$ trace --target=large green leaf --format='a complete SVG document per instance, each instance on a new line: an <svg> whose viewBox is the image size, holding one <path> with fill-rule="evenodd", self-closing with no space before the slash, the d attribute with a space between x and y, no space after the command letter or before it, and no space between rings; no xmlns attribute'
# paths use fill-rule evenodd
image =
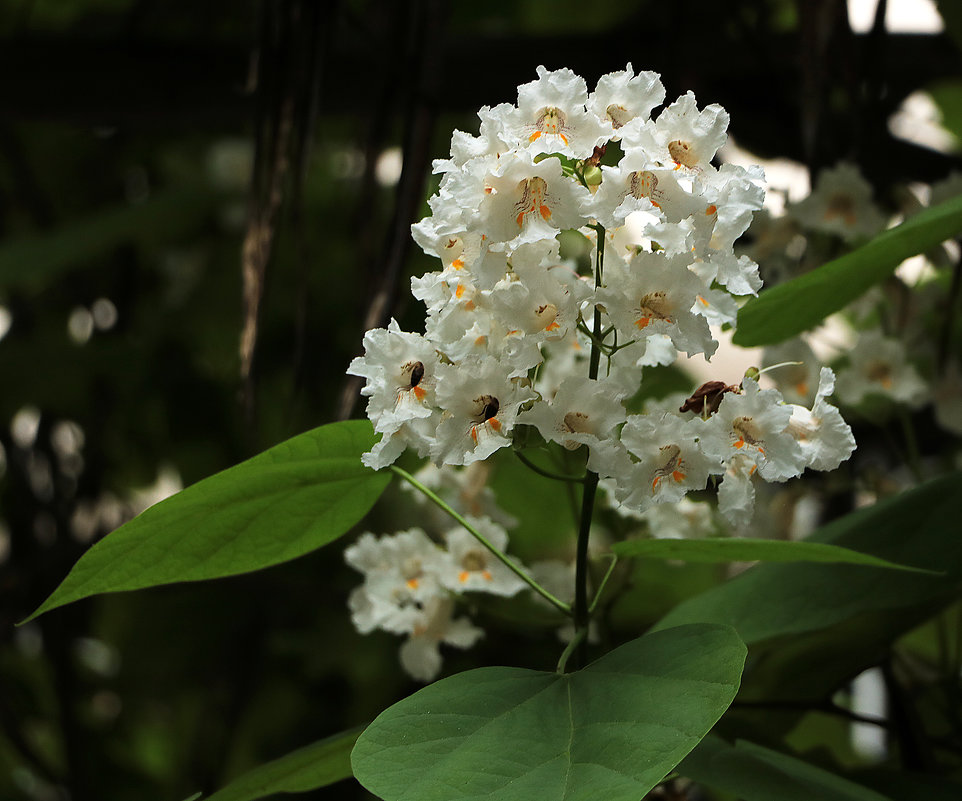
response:
<svg viewBox="0 0 962 801"><path fill-rule="evenodd" d="M729 627L695 625L650 634L623 645L582 670L566 675L514 668L492 667L465 672L435 683L384 711L360 737L352 755L354 774L365 787L388 801L531 801L574 801L603 798L607 801L637 801L677 765L723 714L737 691L746 648Z"/></svg>
<svg viewBox="0 0 962 801"><path fill-rule="evenodd" d="M248 572L298 557L340 537L368 511L391 479L387 471L378 473L361 465L360 455L372 446L375 436L369 421L348 421L322 426L292 438L248 460L201 481L150 508L105 537L84 554L54 593L27 619L72 601L96 594L143 588L183 581L195 581Z"/></svg>
<svg viewBox="0 0 962 801"><path fill-rule="evenodd" d="M251 801L276 793L293 793L304 792L323 787L351 776L350 754L360 732L359 728L318 741L258 767L234 779L225 787L208 797L205 801Z"/></svg>
<svg viewBox="0 0 962 801"><path fill-rule="evenodd" d="M878 557L835 545L814 542L755 539L751 538L718 537L695 540L681 539L637 539L612 544L611 549L617 556L683 560L691 562L709 562L752 561L846 563L919 572L929 572L918 568L897 564Z"/></svg>
<svg viewBox="0 0 962 801"><path fill-rule="evenodd" d="M957 490L962 475L953 473L844 517L816 531L810 540L838 545L900 563L941 572L941 575L879 570L850 564L759 564L733 579L677 606L657 624L656 629L696 622L713 622L731 625L751 648L753 658L742 696L746 698L819 698L862 669L882 658L892 642L957 596L962 586L962 549L958 541L959 521L962 517L962 496Z"/></svg>
<svg viewBox="0 0 962 801"><path fill-rule="evenodd" d="M777 343L816 326L830 314L843 308L872 286L887 278L902 261L962 233L962 196L958 196L936 206L930 207L851 252L801 276L767 290L747 302L739 312L737 327L733 341L740 346L759 346Z"/></svg>
<svg viewBox="0 0 962 801"><path fill-rule="evenodd" d="M743 801L879 801L888 801L886 797L868 788L791 756L743 741L731 746L717 737L709 736L679 765L679 772L698 782L732 794Z"/></svg>

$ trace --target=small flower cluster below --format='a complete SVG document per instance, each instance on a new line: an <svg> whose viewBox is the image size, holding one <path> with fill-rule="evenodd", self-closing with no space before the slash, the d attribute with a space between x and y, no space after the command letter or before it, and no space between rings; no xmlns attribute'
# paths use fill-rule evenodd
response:
<svg viewBox="0 0 962 801"><path fill-rule="evenodd" d="M364 583L352 591L348 603L355 627L362 635L378 629L407 637L400 650L401 665L409 675L422 681L431 681L441 669L440 647L441 643L464 649L473 646L484 633L466 618L455 616L457 598L467 592L484 592L502 596L513 596L526 587L525 583L485 548L464 528L455 528L446 532L443 546L436 544L421 528L413 528L379 538L368 532L345 551L346 562L364 575ZM502 553L507 546L508 534L502 527L487 518L468 519Z"/></svg>

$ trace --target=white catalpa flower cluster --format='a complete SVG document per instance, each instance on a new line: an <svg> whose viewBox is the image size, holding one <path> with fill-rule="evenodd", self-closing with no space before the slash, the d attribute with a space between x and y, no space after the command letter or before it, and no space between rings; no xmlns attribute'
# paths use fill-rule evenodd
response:
<svg viewBox="0 0 962 801"><path fill-rule="evenodd" d="M756 294L761 284L754 261L733 253L734 242L748 227L764 196L762 169L711 164L726 135L728 115L718 104L699 109L690 92L650 118L666 94L656 73L635 74L631 67L602 77L593 93L572 71L538 69L538 79L519 88L518 102L480 110L480 136L454 132L450 158L434 162L441 189L430 201L432 215L412 227L416 242L442 262L443 269L412 280L412 291L427 307L426 334L406 333L395 324L365 334L365 355L352 361L349 373L367 378L368 414L382 438L363 459L373 469L390 465L408 446L440 465L469 465L510 444L517 425L535 426L545 440L587 450L587 468L612 481L616 501L636 510L681 499L690 490L704 489L710 475L722 476L722 511L740 522L751 509L751 475L782 482L807 468L828 469L847 457L855 446L846 425L825 399L833 380L829 374L812 410L787 405L776 390L760 390L753 380L716 393L715 402L657 415L627 415L624 401L640 387L644 366L671 363L679 352L710 357L717 347L710 325L735 324L738 295ZM578 230L604 255L604 269L585 276L560 257L559 233ZM592 335L605 364L591 372L588 354L595 315L601 323ZM616 164L603 163L607 150L619 152ZM835 448L828 459L826 436Z"/></svg>
<svg viewBox="0 0 962 801"><path fill-rule="evenodd" d="M484 633L464 617L454 617L456 597L465 592L480 591L502 596L514 596L527 585L498 560L465 529L457 527L446 532L443 546L437 544L419 527L380 538L366 532L344 552L347 563L365 575L364 583L351 592L348 602L355 628L364 635L378 629L407 637L400 650L401 665L410 676L425 682L435 678L441 667L440 643L463 649L473 646ZM497 548L504 552L509 537L503 528L489 519L468 517L469 521Z"/></svg>
<svg viewBox="0 0 962 801"><path fill-rule="evenodd" d="M453 133L450 158L434 162L441 186L429 202L432 214L411 228L418 245L441 261L441 269L412 279L412 294L426 305L425 334L403 332L395 321L364 336L365 354L352 362L347 372L366 379L367 412L381 438L362 461L374 469L386 468L408 447L443 469L474 466L513 442L524 426L536 429L545 441L585 452L587 470L597 475L614 506L634 515L679 500L720 477L719 509L731 522L746 523L752 515L755 476L780 483L810 468L830 470L850 455L855 445L847 425L828 401L835 375L823 369L811 407L788 404L777 390L760 388L754 380L708 382L683 403L631 415L627 403L643 384L644 368L673 363L680 353L710 359L718 346L711 327L736 324L738 297L756 294L761 285L756 262L733 251L764 199L762 169L711 163L727 135L728 114L717 104L700 109L690 92L651 117L666 95L658 75L628 68L602 77L593 92L571 70L538 68L538 79L519 87L517 104L480 109L480 134ZM396 546L367 536L347 557L367 578L351 601L361 631L379 627L411 637L401 653L409 672L426 677L436 671L438 641L467 645L477 631L451 618L451 604L429 601L465 585L440 578L442 556L424 535L406 531L405 540L421 537L416 585L398 566L407 556L379 554ZM595 254L593 266L563 258L563 246L579 236Z"/></svg>

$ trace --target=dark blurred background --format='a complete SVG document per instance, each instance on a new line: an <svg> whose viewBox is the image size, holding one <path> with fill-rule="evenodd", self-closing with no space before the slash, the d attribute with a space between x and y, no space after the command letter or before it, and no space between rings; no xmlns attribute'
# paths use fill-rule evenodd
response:
<svg viewBox="0 0 962 801"><path fill-rule="evenodd" d="M962 127L962 8L942 3L946 30L916 34L886 30L884 0L865 31L853 34L842 0L691 0L685 3L612 0L490 0L484 3L273 0L3 0L0 8L0 455L0 799L181 799L196 791L211 792L242 770L369 719L414 687L397 667L396 638L355 634L344 602L357 577L342 565L342 544L254 575L87 600L55 611L22 628L13 627L50 593L88 545L152 501L317 424L364 413L344 372L364 333L395 315L407 330L420 330L419 309L408 297L408 278L437 266L412 246L408 227L427 212L431 159L446 156L452 128L476 132L476 108L516 99L516 87L535 78L535 66L570 67L593 86L599 75L626 67L661 72L670 100L691 88L701 102L725 105L738 146L764 158L788 158L814 171L843 159L858 163L886 204L900 182L939 180L959 165L957 156L892 137L886 122L912 92L931 90L951 131ZM445 672L487 662L552 667L559 648L549 630L487 638L472 654L446 654ZM704 582L705 570L680 581L656 583L645 615L652 619ZM392 492L364 524L376 533L391 531L417 519ZM349 780L313 796L363 798Z"/></svg>

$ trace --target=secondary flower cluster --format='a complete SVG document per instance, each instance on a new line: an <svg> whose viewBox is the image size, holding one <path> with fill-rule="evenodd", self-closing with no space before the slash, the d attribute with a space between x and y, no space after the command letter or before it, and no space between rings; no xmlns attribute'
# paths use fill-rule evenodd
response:
<svg viewBox="0 0 962 801"><path fill-rule="evenodd" d="M465 592L478 591L504 596L513 596L527 585L522 581L463 528L455 528L445 532L445 546L438 545L419 527L380 538L366 532L345 552L346 562L365 575L365 582L351 593L348 601L355 627L364 634L378 629L408 637L400 648L400 663L410 675L423 681L431 681L441 669L439 645L443 643L464 649L471 647L484 633L463 617L455 618L455 597ZM501 526L486 518L468 518L496 548L504 552L509 537Z"/></svg>
<svg viewBox="0 0 962 801"><path fill-rule="evenodd" d="M538 79L519 88L517 104L480 110L480 136L454 132L450 158L434 162L442 182L430 204L432 215L412 227L416 242L441 261L443 269L412 280L412 291L427 307L426 334L402 332L396 323L365 334L365 355L353 361L348 372L367 378L368 414L382 438L364 460L371 468L385 467L409 446L441 465L469 465L510 444L517 425L534 426L545 439L572 449L586 446L588 468L609 480L616 500L634 510L681 499L688 491L704 489L710 475L723 475L721 509L740 522L751 510L751 476L782 482L808 468L831 469L855 447L847 427L827 401L834 379L827 373L812 410L788 406L775 390L760 390L753 380L719 393L715 402L668 413L627 415L625 402L641 385L643 367L674 362L679 352L710 357L718 347L709 325L735 324L738 295L755 294L761 284L754 261L732 249L763 201L762 170L710 163L726 137L728 114L717 104L699 110L690 92L650 118L666 95L656 73L635 74L630 67L602 77L593 93L572 71L538 69ZM579 274L576 264L561 258L560 233L579 230L600 254L593 276ZM589 371L588 351L593 347L604 356L604 365Z"/></svg>

